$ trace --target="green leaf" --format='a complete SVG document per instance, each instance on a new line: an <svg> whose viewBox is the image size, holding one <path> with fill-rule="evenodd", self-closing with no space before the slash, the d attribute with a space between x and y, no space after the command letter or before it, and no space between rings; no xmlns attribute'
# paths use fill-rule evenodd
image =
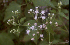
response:
<svg viewBox="0 0 70 45"><path fill-rule="evenodd" d="M56 13L56 10L50 10L50 12L55 13Z"/></svg>
<svg viewBox="0 0 70 45"><path fill-rule="evenodd" d="M25 21L24 26L28 26L28 22L29 23L32 25L37 22L34 20L30 20L26 22Z"/></svg>
<svg viewBox="0 0 70 45"><path fill-rule="evenodd" d="M35 6L49 6L54 8L54 5L49 1L51 0L32 0L32 2L33 2Z"/></svg>
<svg viewBox="0 0 70 45"><path fill-rule="evenodd" d="M48 42L44 40L45 41L42 41L38 44L41 45L48 45Z"/></svg>
<svg viewBox="0 0 70 45"><path fill-rule="evenodd" d="M14 45L13 41L12 40L9 36L9 35L5 33L1 33L0 36L0 45Z"/></svg>
<svg viewBox="0 0 70 45"><path fill-rule="evenodd" d="M23 0L17 0L18 5L19 4L22 4Z"/></svg>
<svg viewBox="0 0 70 45"><path fill-rule="evenodd" d="M61 1L63 5L69 5L69 0L58 0Z"/></svg>
<svg viewBox="0 0 70 45"><path fill-rule="evenodd" d="M53 39L52 44L56 44L60 41L58 40L54 40Z"/></svg>
<svg viewBox="0 0 70 45"><path fill-rule="evenodd" d="M25 17L23 18L21 18L20 21L21 22L25 20L27 18Z"/></svg>
<svg viewBox="0 0 70 45"><path fill-rule="evenodd" d="M64 13L68 13L70 12L66 9L63 9L62 12Z"/></svg>
<svg viewBox="0 0 70 45"><path fill-rule="evenodd" d="M18 10L18 12L21 12L21 5L17 4L16 2L12 1L7 8L5 12L5 16L3 21L5 21L12 17L13 16L14 16L16 15L11 12L13 11L14 12Z"/></svg>
<svg viewBox="0 0 70 45"><path fill-rule="evenodd" d="M60 12L59 15L67 19L68 20L69 20L69 16L68 18L63 12Z"/></svg>
<svg viewBox="0 0 70 45"><path fill-rule="evenodd" d="M23 39L23 41L25 41L26 42L31 40L30 36L29 35L25 35Z"/></svg>

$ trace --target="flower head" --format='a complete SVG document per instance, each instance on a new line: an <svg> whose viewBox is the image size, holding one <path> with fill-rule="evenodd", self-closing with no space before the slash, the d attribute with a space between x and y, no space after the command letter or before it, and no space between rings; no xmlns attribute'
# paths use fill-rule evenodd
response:
<svg viewBox="0 0 70 45"><path fill-rule="evenodd" d="M34 40L34 38L31 38L31 40Z"/></svg>

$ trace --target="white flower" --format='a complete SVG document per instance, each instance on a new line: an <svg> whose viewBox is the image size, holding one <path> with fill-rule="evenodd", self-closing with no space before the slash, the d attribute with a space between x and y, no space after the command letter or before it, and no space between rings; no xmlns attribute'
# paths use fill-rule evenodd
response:
<svg viewBox="0 0 70 45"><path fill-rule="evenodd" d="M50 15L50 13L47 14Z"/></svg>
<svg viewBox="0 0 70 45"><path fill-rule="evenodd" d="M30 25L30 23L27 24Z"/></svg>
<svg viewBox="0 0 70 45"><path fill-rule="evenodd" d="M54 16L54 13L51 15Z"/></svg>
<svg viewBox="0 0 70 45"><path fill-rule="evenodd" d="M37 6L36 8L38 8Z"/></svg>
<svg viewBox="0 0 70 45"><path fill-rule="evenodd" d="M46 17L44 16L42 16L43 21Z"/></svg>
<svg viewBox="0 0 70 45"><path fill-rule="evenodd" d="M26 31L29 36L30 31L31 30L26 30Z"/></svg>
<svg viewBox="0 0 70 45"><path fill-rule="evenodd" d="M60 5L62 5L62 2L60 0Z"/></svg>
<svg viewBox="0 0 70 45"><path fill-rule="evenodd" d="M52 24L51 20L49 23Z"/></svg>
<svg viewBox="0 0 70 45"><path fill-rule="evenodd" d="M35 34L32 35L35 36Z"/></svg>
<svg viewBox="0 0 70 45"><path fill-rule="evenodd" d="M17 11L18 11L18 10L17 9Z"/></svg>
<svg viewBox="0 0 70 45"><path fill-rule="evenodd" d="M34 40L34 38L31 38L31 40Z"/></svg>
<svg viewBox="0 0 70 45"><path fill-rule="evenodd" d="M30 13L29 11L28 13Z"/></svg>
<svg viewBox="0 0 70 45"><path fill-rule="evenodd" d="M46 11L41 11L42 14L46 13L44 12Z"/></svg>
<svg viewBox="0 0 70 45"><path fill-rule="evenodd" d="M43 38L43 34L39 34L41 35L39 36Z"/></svg>
<svg viewBox="0 0 70 45"><path fill-rule="evenodd" d="M32 9L29 10L32 11Z"/></svg>
<svg viewBox="0 0 70 45"><path fill-rule="evenodd" d="M35 26L37 26L37 23L34 23Z"/></svg>
<svg viewBox="0 0 70 45"><path fill-rule="evenodd" d="M10 20L9 18L8 22L12 21Z"/></svg>

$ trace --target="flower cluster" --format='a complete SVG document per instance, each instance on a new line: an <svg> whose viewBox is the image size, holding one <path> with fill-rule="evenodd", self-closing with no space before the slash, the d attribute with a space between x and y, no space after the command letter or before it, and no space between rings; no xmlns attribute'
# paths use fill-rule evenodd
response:
<svg viewBox="0 0 70 45"><path fill-rule="evenodd" d="M21 33L17 30L19 29L16 30L14 29L9 32L11 33L15 33L13 34L17 33Z"/></svg>
<svg viewBox="0 0 70 45"><path fill-rule="evenodd" d="M46 19L45 14L45 10L41 10L41 11L40 13L37 6L35 11L32 9L29 10L28 13L34 13L35 14L34 19L37 20L37 19L42 18L42 20ZM37 15L40 14L40 16Z"/></svg>
<svg viewBox="0 0 70 45"><path fill-rule="evenodd" d="M15 21L14 15L13 17L12 15L13 19L9 19L7 22L8 25L12 24L13 25L17 24Z"/></svg>
<svg viewBox="0 0 70 45"><path fill-rule="evenodd" d="M17 11L19 10L15 11L16 12L12 11L12 13L16 14L14 15L19 15L21 13Z"/></svg>
<svg viewBox="0 0 70 45"><path fill-rule="evenodd" d="M58 2L58 8L61 8L62 3L61 0L59 4Z"/></svg>

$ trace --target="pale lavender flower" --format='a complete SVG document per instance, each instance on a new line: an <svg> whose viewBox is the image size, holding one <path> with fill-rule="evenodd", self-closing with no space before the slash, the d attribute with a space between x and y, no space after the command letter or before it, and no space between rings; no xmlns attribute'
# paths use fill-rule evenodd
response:
<svg viewBox="0 0 70 45"><path fill-rule="evenodd" d="M37 27L41 27L39 28L42 29L42 25L41 25Z"/></svg>
<svg viewBox="0 0 70 45"><path fill-rule="evenodd" d="M41 35L39 36L43 38L43 34L39 34Z"/></svg>
<svg viewBox="0 0 70 45"><path fill-rule="evenodd" d="M34 40L34 38L31 38L31 40Z"/></svg>
<svg viewBox="0 0 70 45"><path fill-rule="evenodd" d="M30 31L31 30L26 30L26 31L29 36Z"/></svg>
<svg viewBox="0 0 70 45"><path fill-rule="evenodd" d="M42 12L41 10L41 14L44 14L45 13L44 9Z"/></svg>
<svg viewBox="0 0 70 45"><path fill-rule="evenodd" d="M32 35L35 36L35 33Z"/></svg>
<svg viewBox="0 0 70 45"><path fill-rule="evenodd" d="M32 27L29 28L33 30L35 29L33 25Z"/></svg>
<svg viewBox="0 0 70 45"><path fill-rule="evenodd" d="M45 23L48 24L48 22Z"/></svg>
<svg viewBox="0 0 70 45"><path fill-rule="evenodd" d="M35 12L36 14L39 13L37 9Z"/></svg>
<svg viewBox="0 0 70 45"><path fill-rule="evenodd" d="M43 28L47 27L45 26L47 25L43 24Z"/></svg>
<svg viewBox="0 0 70 45"><path fill-rule="evenodd" d="M52 24L51 20L49 23Z"/></svg>
<svg viewBox="0 0 70 45"><path fill-rule="evenodd" d="M39 32L36 33L39 34Z"/></svg>
<svg viewBox="0 0 70 45"><path fill-rule="evenodd" d="M43 21L46 17L44 16L42 16Z"/></svg>
<svg viewBox="0 0 70 45"><path fill-rule="evenodd" d="M37 23L34 23L35 26L37 26Z"/></svg>

